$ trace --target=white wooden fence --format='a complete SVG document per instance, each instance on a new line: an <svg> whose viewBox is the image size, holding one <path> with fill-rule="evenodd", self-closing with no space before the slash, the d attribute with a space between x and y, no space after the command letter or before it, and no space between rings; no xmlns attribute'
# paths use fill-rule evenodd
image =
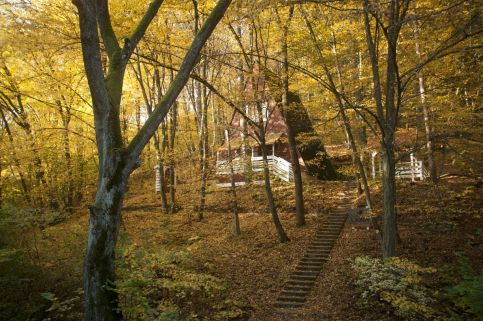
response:
<svg viewBox="0 0 483 321"><path fill-rule="evenodd" d="M270 154L267 158L268 166L271 173L283 180L287 182L293 179L293 173L291 163L284 159ZM217 168L216 175L230 175L230 167L228 161L224 160L216 163ZM263 171L263 157L259 156L255 157L251 157L251 162L252 172L259 172ZM245 166L243 158L236 158L232 160L235 174L243 174Z"/></svg>
<svg viewBox="0 0 483 321"><path fill-rule="evenodd" d="M424 180L427 175L427 171L424 167L423 162L416 159L411 153L409 162L398 162L396 165L396 170L395 177L401 179L411 179L413 182L417 179ZM375 156L378 154L373 152L372 156L371 173L374 180L377 176L382 176L382 165L381 161L377 162L378 166L376 170L376 165Z"/></svg>

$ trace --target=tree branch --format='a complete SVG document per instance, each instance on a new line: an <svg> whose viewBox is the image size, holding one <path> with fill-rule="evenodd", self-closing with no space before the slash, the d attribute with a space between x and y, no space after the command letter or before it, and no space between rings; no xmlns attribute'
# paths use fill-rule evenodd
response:
<svg viewBox="0 0 483 321"><path fill-rule="evenodd" d="M125 39L123 50L123 56L122 56L124 64L128 64L127 63L134 50L141 39L144 35L147 29L157 13L164 0L153 0L138 25L130 36L130 37Z"/></svg>
<svg viewBox="0 0 483 321"><path fill-rule="evenodd" d="M184 60L179 70L162 99L157 104L153 112L141 129L133 139L127 148L128 161L133 167L136 162L142 150L154 133L168 112L171 106L174 102L185 85L191 72L198 60L198 57L205 43L212 33L216 26L223 16L230 4L232 0L219 0L219 1L195 37L190 48L185 56Z"/></svg>
<svg viewBox="0 0 483 321"><path fill-rule="evenodd" d="M108 0L97 0L97 19L99 26L100 33L103 40L104 46L108 55L110 60L115 52L121 50L116 36L112 27L109 12L108 4Z"/></svg>

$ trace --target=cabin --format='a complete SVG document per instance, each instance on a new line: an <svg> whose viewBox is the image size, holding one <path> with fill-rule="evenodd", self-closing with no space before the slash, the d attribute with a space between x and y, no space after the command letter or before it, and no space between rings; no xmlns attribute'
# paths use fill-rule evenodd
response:
<svg viewBox="0 0 483 321"><path fill-rule="evenodd" d="M299 96L295 93L289 91L288 98L288 103L290 107L283 116L279 107L281 99L280 92L270 90L270 85L274 83L278 86L277 79L265 74L256 67L252 73L244 77L245 81L243 97L245 113L252 121L264 124L269 168L272 174L282 180L288 182L293 179L293 174L287 136L287 129L286 120L290 123L296 139L298 159L303 175L308 174L320 179L333 180L338 178L337 172L332 165L326 152L320 136L316 133L311 120ZM232 156L236 185L243 185L249 179L247 175L255 174L252 180L256 183L261 183L260 174L263 170L263 164L260 144L255 138L254 132L239 113L234 112L233 116L229 125L229 139L232 152ZM219 186L230 186L231 182L227 149L229 143L225 142L217 151L216 175ZM257 108L261 109L261 120Z"/></svg>
<svg viewBox="0 0 483 321"><path fill-rule="evenodd" d="M219 148L216 154L216 173L217 185L221 187L226 187L231 185L231 170L228 158L228 148L230 145L232 158L232 164L234 171L234 179L236 185L244 185L248 179L246 174L251 172L254 183L263 183L262 179L263 163L262 152L260 144L256 139L252 129L248 128L244 130L245 126L243 117L237 113L233 115L230 125L229 146L227 141ZM283 181L288 182L293 180L293 174L288 142L287 137L287 128L281 112L273 100L262 106L263 112L263 122L266 127L265 138L265 145L269 169L272 175ZM247 106L246 111L247 115L256 121L260 121L256 115L255 106ZM299 163L303 172L306 172L305 163L299 152Z"/></svg>

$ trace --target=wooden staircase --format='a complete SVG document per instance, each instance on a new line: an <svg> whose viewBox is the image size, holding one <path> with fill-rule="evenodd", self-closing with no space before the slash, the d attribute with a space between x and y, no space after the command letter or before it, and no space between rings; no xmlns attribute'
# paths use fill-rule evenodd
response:
<svg viewBox="0 0 483 321"><path fill-rule="evenodd" d="M345 194L337 204L337 206L330 210L327 220L317 232L314 239L307 249L302 259L301 259L294 272L291 273L276 301L275 307L290 312L298 308L302 308L310 292L316 283L317 278L329 256L336 240L337 240L351 209L351 201L353 198L350 191Z"/></svg>

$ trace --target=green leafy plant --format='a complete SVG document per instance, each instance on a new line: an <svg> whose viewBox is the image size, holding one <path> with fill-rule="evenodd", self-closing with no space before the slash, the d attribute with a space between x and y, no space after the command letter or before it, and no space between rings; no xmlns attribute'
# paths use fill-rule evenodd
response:
<svg viewBox="0 0 483 321"><path fill-rule="evenodd" d="M478 320L483 320L483 270L482 268L478 274L470 265L468 259L459 253L457 253L459 263L458 267L461 280L455 285L445 289L446 296L451 300L457 310L454 314L460 316L460 319L477 321Z"/></svg>
<svg viewBox="0 0 483 321"><path fill-rule="evenodd" d="M424 274L430 274L437 271L432 268L424 268L408 260L395 257L387 260L384 260L365 256L356 258L352 266L357 273L357 278L356 283L361 291L361 304L369 306L377 304L387 309L394 314L407 320L432 320L439 314L434 306L436 301L428 287L424 286L423 277Z"/></svg>
<svg viewBox="0 0 483 321"><path fill-rule="evenodd" d="M244 312L237 302L224 299L226 286L222 280L209 274L195 271L189 267L189 258L187 253L181 252L160 251L156 253L151 253L131 244L122 248L118 257L118 274L119 278L115 285L120 297L120 306L126 319L132 321L143 320L164 321L187 320L229 320L241 316Z"/></svg>
<svg viewBox="0 0 483 321"><path fill-rule="evenodd" d="M62 300L57 297L54 293L48 292L41 293L41 295L45 300L49 301L50 307L45 311L49 313L49 318L44 319L44 321L57 320L80 320L82 316L75 308L76 304L81 303L81 297L83 292L82 289L77 289L73 295L66 299Z"/></svg>

